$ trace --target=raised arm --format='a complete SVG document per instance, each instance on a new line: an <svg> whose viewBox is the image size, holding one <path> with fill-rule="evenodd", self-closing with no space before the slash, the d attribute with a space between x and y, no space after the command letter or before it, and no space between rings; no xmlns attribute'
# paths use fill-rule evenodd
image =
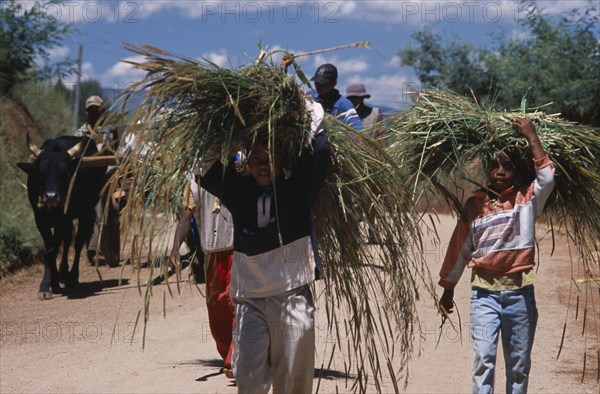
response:
<svg viewBox="0 0 600 394"><path fill-rule="evenodd" d="M234 178L237 174L234 160L230 160L229 164L226 168L220 161L217 152L209 152L203 157L201 167L200 186L221 200L226 206L231 207L230 203L231 195L228 191Z"/></svg>
<svg viewBox="0 0 600 394"><path fill-rule="evenodd" d="M529 142L533 157L536 174L536 178L533 184L533 191L536 198L536 210L537 214L541 213L547 200L549 197L554 187L554 167L548 156L542 146L534 125L530 119L526 118L517 118L513 125Z"/></svg>
<svg viewBox="0 0 600 394"><path fill-rule="evenodd" d="M287 54L285 55L284 55L280 62L281 66L283 66L286 72L291 64L293 63L294 59L294 58L293 54Z"/></svg>
<svg viewBox="0 0 600 394"><path fill-rule="evenodd" d="M533 156L534 160L542 160L546 155L536 131L535 127L532 121L528 118L520 118L516 118L512 125L515 128L529 141L530 146Z"/></svg>

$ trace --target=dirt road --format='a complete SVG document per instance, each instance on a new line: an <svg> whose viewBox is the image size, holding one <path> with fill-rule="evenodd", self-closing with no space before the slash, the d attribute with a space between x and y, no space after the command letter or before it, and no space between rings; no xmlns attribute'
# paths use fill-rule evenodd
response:
<svg viewBox="0 0 600 394"><path fill-rule="evenodd" d="M187 284L179 295L171 297L165 285L154 286L144 348L142 352L142 332L132 333L139 310L143 312L143 290L139 293L133 271L129 265L122 271L126 284L118 285L120 268L100 267L103 283L92 267L82 263L81 289L70 297L58 296L48 301L36 300L41 271L39 267L0 282L0 392L124 392L147 393L169 392L236 393L234 383L218 372L221 364L209 330L204 297L196 287ZM549 239L541 242L541 262L536 293L540 317L534 349L530 393L598 393L598 342L599 303L597 289L593 294L596 310L587 305L587 335L582 338L583 292L580 298L578 320L575 320L575 293L568 295L572 284L571 270L565 238L559 238L554 256L549 256L550 246ZM471 350L468 329L468 275L464 275L456 291L458 308L462 318L462 335L458 335L447 324L441 331L441 339L436 350L436 341L440 335L439 318L428 299L419 304L422 339L417 339L421 352L410 364L410 377L405 391L409 393L470 393ZM345 374L342 357L336 357L329 369L324 370L319 393L348 392L353 378ZM427 252L432 275L436 278L445 248L431 246ZM328 361L328 337L317 336L317 368ZM443 243L449 239L454 222L451 217L443 217L438 230ZM496 387L498 392L504 392L503 363L500 355ZM565 321L568 327L562 352L556 360ZM325 315L322 307L318 310L317 325L325 327ZM587 369L582 383L583 354L587 354ZM386 382L385 392L393 392L391 382ZM143 327L141 313L139 328ZM163 299L166 307L163 315ZM571 305L567 314L569 298Z"/></svg>

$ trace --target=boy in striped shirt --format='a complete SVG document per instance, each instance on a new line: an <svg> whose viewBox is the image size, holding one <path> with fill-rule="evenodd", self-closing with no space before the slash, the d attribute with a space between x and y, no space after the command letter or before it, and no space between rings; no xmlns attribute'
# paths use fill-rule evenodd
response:
<svg viewBox="0 0 600 394"><path fill-rule="evenodd" d="M491 161L488 170L489 185L487 190L480 190L467 200L450 241L440 273L439 285L445 288L439 306L452 314L454 289L466 266L472 269L471 286L471 337L474 351L473 370L473 393L489 393L494 391L494 375L498 338L501 332L506 368L506 393L526 393L531 365L531 353L538 316L534 294L535 273L533 269L535 248L535 220L553 189L554 181L554 168L542 147L534 126L530 119L518 117L512 125L529 141L537 177L530 184L518 185L515 181L526 169L517 167L505 153L501 152Z"/></svg>

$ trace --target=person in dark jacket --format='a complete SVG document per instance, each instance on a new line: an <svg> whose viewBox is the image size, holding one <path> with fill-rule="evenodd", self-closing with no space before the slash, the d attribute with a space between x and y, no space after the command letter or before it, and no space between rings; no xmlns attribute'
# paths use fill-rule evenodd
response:
<svg viewBox="0 0 600 394"><path fill-rule="evenodd" d="M312 391L315 358L314 303L310 285L315 279L315 257L311 235L313 231L311 208L324 181L330 160L330 151L327 134L321 125L324 112L318 103L308 102L313 120L309 144L303 150L291 174L284 177L284 153L280 150L269 152L267 144L256 143L251 149L247 161L249 176L239 175L232 164L226 167L215 159L205 157L201 186L219 198L232 214L234 227L234 256L231 271L230 287L235 306L236 322L234 336L233 370L240 393L267 393L272 385L274 392L308 393Z"/></svg>

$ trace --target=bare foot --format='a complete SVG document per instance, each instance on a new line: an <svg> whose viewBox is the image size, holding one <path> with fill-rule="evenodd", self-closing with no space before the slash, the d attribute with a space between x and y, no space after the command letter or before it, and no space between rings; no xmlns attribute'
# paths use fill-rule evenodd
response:
<svg viewBox="0 0 600 394"><path fill-rule="evenodd" d="M232 379L234 379L234 375L232 369L230 368L225 367L224 369L223 367L223 372L227 378Z"/></svg>

